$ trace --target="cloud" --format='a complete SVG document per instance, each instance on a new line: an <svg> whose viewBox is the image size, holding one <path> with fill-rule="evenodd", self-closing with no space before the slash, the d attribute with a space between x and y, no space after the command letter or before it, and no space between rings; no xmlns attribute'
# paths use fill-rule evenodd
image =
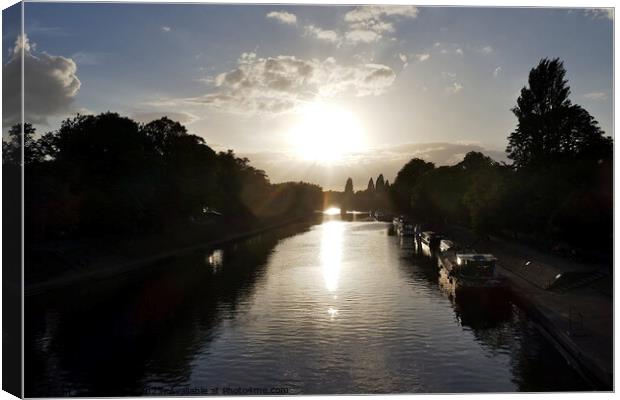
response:
<svg viewBox="0 0 620 400"><path fill-rule="evenodd" d="M479 52L486 55L486 54L490 54L495 51L494 50L491 46L486 46L479 48L478 51Z"/></svg>
<svg viewBox="0 0 620 400"><path fill-rule="evenodd" d="M439 42L435 42L433 46L436 50L437 49L440 54L449 55L463 55L464 53L462 49L459 44L453 43Z"/></svg>
<svg viewBox="0 0 620 400"><path fill-rule="evenodd" d="M354 30L346 32L345 36L348 41L354 43L369 43L376 42L381 39L381 35L373 31L369 30Z"/></svg>
<svg viewBox="0 0 620 400"><path fill-rule="evenodd" d="M162 26L161 29L161 31L166 32L170 32L172 30L171 27L167 26Z"/></svg>
<svg viewBox="0 0 620 400"><path fill-rule="evenodd" d="M419 62L424 62L430 59L430 54L425 53L419 54L409 54L409 55L402 53L398 53L396 56L400 59L403 64L403 71L408 66L410 61L415 60Z"/></svg>
<svg viewBox="0 0 620 400"><path fill-rule="evenodd" d="M589 8L584 10L585 15L594 19L607 19L613 21L614 19L614 9L612 8Z"/></svg>
<svg viewBox="0 0 620 400"><path fill-rule="evenodd" d="M441 74L444 79L453 80L456 78L456 73L446 72L442 72Z"/></svg>
<svg viewBox="0 0 620 400"><path fill-rule="evenodd" d="M345 21L351 23L369 23L374 24L378 22L382 22L382 18L389 17L399 17L416 18L418 14L418 10L416 6L400 5L378 5L376 6L359 6L345 14Z"/></svg>
<svg viewBox="0 0 620 400"><path fill-rule="evenodd" d="M398 171L412 158L420 158L434 163L438 166L445 165L453 165L461 161L469 151L479 151L499 162L508 162L505 151L488 149L476 144L435 142L437 143L410 143L392 146L375 148L354 154L340 164L327 166L309 161L300 160L291 154L283 152L266 152L241 154L241 156L248 157L252 165L266 171L272 182L297 181L302 180L315 182L321 185L326 190L330 189L342 191L347 178L352 177L356 190L364 190L370 177L376 177L380 173L384 174L385 178L393 182Z"/></svg>
<svg viewBox="0 0 620 400"><path fill-rule="evenodd" d="M386 34L395 32L394 21L398 19L408 18L412 19L416 18L418 14L418 10L415 6L401 5L395 6L382 5L380 6L360 6L346 13L344 17L345 22L348 26L345 35L346 39L352 43L370 43L378 41Z"/></svg>
<svg viewBox="0 0 620 400"><path fill-rule="evenodd" d="M423 54L416 54L415 57L419 60L417 61L423 62L428 61L426 60L430 59L430 54L425 53Z"/></svg>
<svg viewBox="0 0 620 400"><path fill-rule="evenodd" d="M446 87L446 90L448 93L455 94L459 92L464 88L462 84L458 82L453 82L452 84Z"/></svg>
<svg viewBox="0 0 620 400"><path fill-rule="evenodd" d="M102 63L105 57L109 55L109 53L95 52L77 52L72 54L70 58L77 64L81 66L84 65L98 65Z"/></svg>
<svg viewBox="0 0 620 400"><path fill-rule="evenodd" d="M384 65L371 63L352 65L341 65L334 58L330 57L324 60L312 59L305 60L294 56L281 55L276 57L260 58L254 53L243 53L239 59L237 67L229 71L217 75L214 80L216 91L203 96L182 100L188 103L205 105L226 111L240 113L277 114L291 111L303 103L320 98L328 98L342 95L365 96L382 94L394 82L396 75L390 67Z"/></svg>
<svg viewBox="0 0 620 400"><path fill-rule="evenodd" d="M296 15L285 11L273 11L266 14L267 19L268 18L274 19L281 23L290 25L294 25L297 23L297 19Z"/></svg>
<svg viewBox="0 0 620 400"><path fill-rule="evenodd" d="M494 78L498 77L501 72L502 72L502 68L499 66L494 69L493 74Z"/></svg>
<svg viewBox="0 0 620 400"><path fill-rule="evenodd" d="M131 114L133 119L139 122L146 123L166 117L174 121L176 121L182 124L191 124L199 119L197 116L187 112L165 111L152 111L140 112L142 111Z"/></svg>
<svg viewBox="0 0 620 400"><path fill-rule="evenodd" d="M456 73L446 72L442 72L441 74L443 79L449 81L450 83L449 85L445 87L445 91L449 94L455 94L463 90L464 86L459 82L456 81Z"/></svg>
<svg viewBox="0 0 620 400"><path fill-rule="evenodd" d="M592 92L585 94L584 97L591 100L606 100L607 98L607 94L604 92Z"/></svg>
<svg viewBox="0 0 620 400"><path fill-rule="evenodd" d="M72 59L43 53L35 55L33 52L35 47L26 36L17 38L15 46L11 51L8 62L3 66L3 123L9 126L21 121L21 61L22 53L24 62L23 66L25 75L27 78L24 82L24 91L25 121L36 124L46 124L48 117L56 115L65 115L72 112L72 107L74 99L80 89L81 83L76 74L77 70L76 64Z"/></svg>
<svg viewBox="0 0 620 400"><path fill-rule="evenodd" d="M406 54L400 53L399 52L398 56L401 61L403 64L403 70L407 68L408 64L408 57Z"/></svg>
<svg viewBox="0 0 620 400"><path fill-rule="evenodd" d="M340 43L341 39L339 34L332 30L325 30L321 28L314 25L308 25L304 28L306 36L310 36L320 40L329 42L334 43Z"/></svg>

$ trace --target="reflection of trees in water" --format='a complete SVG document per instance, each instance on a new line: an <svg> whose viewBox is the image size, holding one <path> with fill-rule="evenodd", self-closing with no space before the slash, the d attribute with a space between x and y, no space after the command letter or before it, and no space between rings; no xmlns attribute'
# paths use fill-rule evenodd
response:
<svg viewBox="0 0 620 400"><path fill-rule="evenodd" d="M413 268L406 268L408 274L415 279L423 279L435 285L451 300L456 319L463 328L469 330L477 341L491 352L491 356L508 355L514 383L520 391L592 390L576 371L570 368L562 356L540 332L534 323L513 302L509 292L491 291L468 292L451 290L443 285L440 279L436 257L427 255L421 248L414 248L412 255Z"/></svg>
<svg viewBox="0 0 620 400"><path fill-rule="evenodd" d="M405 268L405 272L413 277L414 279L427 281L433 285L436 285L438 281L438 273L437 262L435 258L430 256L430 253L425 253L419 243L419 242L411 238L407 238L410 242L410 249L408 246L407 251L411 261L415 266L414 268L409 267Z"/></svg>
<svg viewBox="0 0 620 400"><path fill-rule="evenodd" d="M563 367L559 373L557 366L567 363L563 357L548 340L542 337L541 333L534 323L526 317L523 311L519 310L518 316L515 320L515 330L521 334L515 338L514 349L511 353L511 364L513 379L519 390L524 392L541 391L584 391L593 389L579 374L576 370L569 367Z"/></svg>
<svg viewBox="0 0 620 400"><path fill-rule="evenodd" d="M502 353L509 355L513 379L519 391L591 390L591 389L575 370L571 369L564 358L540 332L534 323L526 316L525 312L517 307L510 299L508 295L504 295L500 292L474 293L460 293L456 291L456 296L452 298L455 314L461 325L470 329L477 340L495 354Z"/></svg>
<svg viewBox="0 0 620 400"><path fill-rule="evenodd" d="M491 350L496 351L506 346L506 342L512 335L512 326L510 326L514 312L513 305L506 294L499 291L477 291L469 294L465 291L457 290L451 298L455 315L461 326L471 329L476 339Z"/></svg>
<svg viewBox="0 0 620 400"><path fill-rule="evenodd" d="M268 258L279 240L308 229L308 225L303 224L286 228L223 247L223 259L220 268L213 268L205 258L206 252L198 252L157 265L157 273L123 282L113 282L27 300L26 343L26 396L62 396L70 389L76 390L73 394L87 394L101 396L141 395L147 382L160 382L166 386L183 385L191 373L190 364L198 349L213 339L218 325L231 314L235 313L239 304L251 297L256 284L264 274Z"/></svg>

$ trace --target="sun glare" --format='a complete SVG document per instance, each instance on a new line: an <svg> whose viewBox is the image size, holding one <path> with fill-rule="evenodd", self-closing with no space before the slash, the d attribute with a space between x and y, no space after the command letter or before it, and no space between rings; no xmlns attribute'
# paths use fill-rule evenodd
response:
<svg viewBox="0 0 620 400"><path fill-rule="evenodd" d="M316 102L303 107L300 111L300 117L299 121L290 132L290 139L297 154L300 158L325 164L331 164L343 161L346 156L364 148L364 134L362 125L353 113L331 104Z"/></svg>
<svg viewBox="0 0 620 400"><path fill-rule="evenodd" d="M329 208L323 212L325 215L329 215L331 216L340 214L341 211L340 208L334 207L330 207L332 208Z"/></svg>

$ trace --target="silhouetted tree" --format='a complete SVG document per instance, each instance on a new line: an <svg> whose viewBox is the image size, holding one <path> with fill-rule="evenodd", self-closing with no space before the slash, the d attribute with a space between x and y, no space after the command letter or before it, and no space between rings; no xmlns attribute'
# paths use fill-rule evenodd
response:
<svg viewBox="0 0 620 400"><path fill-rule="evenodd" d="M368 183L366 191L369 193L373 193L375 190L375 186L372 178L370 178Z"/></svg>
<svg viewBox="0 0 620 400"><path fill-rule="evenodd" d="M24 163L29 164L42 160L42 155L34 136L36 132L35 128L30 123L25 123L22 130L22 124L17 124L11 127L8 132L8 141L3 141L3 163L8 164L21 165L22 134L23 134L24 156Z"/></svg>
<svg viewBox="0 0 620 400"><path fill-rule="evenodd" d="M412 191L419 179L427 173L435 168L435 164L416 158L414 158L403 166L397 174L396 178L392 187L392 191L395 204L400 210L406 210L410 208Z"/></svg>
<svg viewBox="0 0 620 400"><path fill-rule="evenodd" d="M144 125L110 112L97 115L78 115L63 121L59 129L45 134L37 140L33 139L34 129L26 124L26 201L27 234L39 237L120 235L167 231L178 233L202 219L213 209L222 212L228 224L249 224L257 218L303 214L322 208L322 191L316 186L300 182L283 185L272 185L267 178L265 172L252 167L247 158L236 157L233 151L215 153L202 138L188 133L184 126L165 117ZM3 150L5 161L19 161L21 127L15 126L10 131L10 141L4 144Z"/></svg>
<svg viewBox="0 0 620 400"><path fill-rule="evenodd" d="M384 192L385 190L385 185L384 178L382 174L380 174L377 178L375 186L376 191L380 193Z"/></svg>
<svg viewBox="0 0 620 400"><path fill-rule="evenodd" d="M346 182L344 191L346 195L347 194L352 194L353 192L353 182L351 178L349 177Z"/></svg>
<svg viewBox="0 0 620 400"><path fill-rule="evenodd" d="M549 60L545 58L529 72L528 86L522 88L517 104L512 110L518 121L516 130L510 134L507 150L509 159L513 160L515 168L533 167L537 168L557 161L585 157L596 159L609 157L611 153L611 139L604 136L593 117L584 109L577 105L573 105L569 99L570 89L565 78L566 71L562 62L558 59Z"/></svg>

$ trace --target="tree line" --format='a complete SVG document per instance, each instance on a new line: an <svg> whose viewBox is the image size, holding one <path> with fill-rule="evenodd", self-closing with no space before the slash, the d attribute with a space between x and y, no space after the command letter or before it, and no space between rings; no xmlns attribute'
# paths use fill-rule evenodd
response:
<svg viewBox="0 0 620 400"><path fill-rule="evenodd" d="M23 130L25 195L24 199L25 235L39 239L71 238L107 235L130 235L186 228L219 220L229 224L244 224L261 219L291 217L308 214L322 208L322 188L316 185L302 182L271 184L265 172L251 166L248 159L236 156L232 150L217 152L210 148L201 137L189 133L184 126L165 117L148 123L142 124L109 111L98 115L80 115L64 120L59 129L37 136L31 124L15 125L9 130L8 141L3 142L3 166L6 177L17 176L20 167L21 153L20 137Z"/></svg>
<svg viewBox="0 0 620 400"><path fill-rule="evenodd" d="M507 155L512 164L499 163L479 152L470 152L457 165L436 167L433 163L417 158L411 160L401 168L389 190L389 208L396 212L409 214L418 221L455 223L470 227L481 233L504 233L547 245L559 251L580 249L585 253L613 254L613 142L600 128L597 121L582 107L572 103L564 64L558 59L543 59L530 71L527 86L523 87L512 112L517 118L517 128L508 135ZM386 205L374 203L369 209L378 209ZM353 187L348 180L347 188Z"/></svg>

